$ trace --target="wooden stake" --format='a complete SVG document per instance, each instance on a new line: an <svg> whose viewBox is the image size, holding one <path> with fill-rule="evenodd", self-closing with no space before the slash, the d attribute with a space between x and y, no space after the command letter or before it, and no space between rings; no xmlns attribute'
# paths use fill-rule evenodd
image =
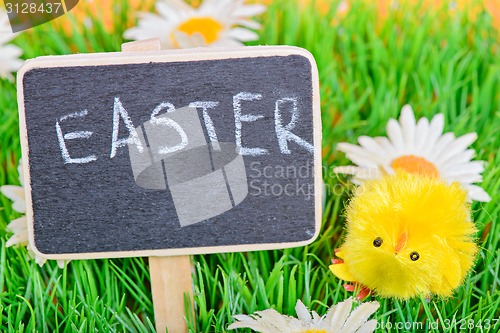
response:
<svg viewBox="0 0 500 333"><path fill-rule="evenodd" d="M185 318L184 296L192 297L193 286L191 272L190 256L174 256L172 257L149 257L149 261L152 291L156 329L158 333L164 333L168 327L169 333L188 333L188 328ZM146 40L126 43L122 44L122 52L136 52L161 50L160 39L154 38ZM192 298L190 304L193 304Z"/></svg>
<svg viewBox="0 0 500 333"><path fill-rule="evenodd" d="M164 333L168 327L169 333L184 333L188 331L184 310L184 294L191 298L192 290L191 264L189 256L177 256L175 257L149 257L151 281L156 327L158 333Z"/></svg>

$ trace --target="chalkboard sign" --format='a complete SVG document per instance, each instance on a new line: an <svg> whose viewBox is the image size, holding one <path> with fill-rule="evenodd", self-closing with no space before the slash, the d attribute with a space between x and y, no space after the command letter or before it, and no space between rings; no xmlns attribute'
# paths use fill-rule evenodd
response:
<svg viewBox="0 0 500 333"><path fill-rule="evenodd" d="M318 234L321 217L321 130L317 70L312 56L306 50L290 47L247 47L228 50L223 49L116 53L43 57L27 61L18 76L21 133L25 166L30 242L37 253L51 259L61 259L175 255L280 248L303 245L311 242Z"/></svg>

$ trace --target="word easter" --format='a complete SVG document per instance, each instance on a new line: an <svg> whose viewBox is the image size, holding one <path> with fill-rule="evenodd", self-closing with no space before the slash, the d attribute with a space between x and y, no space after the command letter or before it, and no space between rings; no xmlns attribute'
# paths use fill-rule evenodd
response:
<svg viewBox="0 0 500 333"><path fill-rule="evenodd" d="M312 154L314 150L314 146L291 131L297 126L300 116L297 97L283 97L275 101L274 117L275 133L279 145L279 149L282 154L292 154L288 144L290 140L294 142ZM118 148L132 144L136 146L138 151L142 153L144 149L128 111L124 106L119 97L114 98L112 138L109 158L115 157ZM267 149L255 147L245 147L242 143L242 131L243 123L255 122L264 117L260 114L243 113L242 101L249 102L262 99L263 95L258 93L242 92L232 96L235 128L235 140L236 146L241 155L257 156L270 154ZM88 115L88 110L64 115L56 121L55 126L57 137L63 160L65 164L83 164L97 161L97 155L91 155L84 157L71 157L65 141L77 139L88 139L93 135L93 131L79 131L64 133L61 125L73 118L82 118ZM162 102L151 112L150 123L159 126L165 126L176 132L179 136L180 142L172 147L159 147L158 154L170 154L184 149L189 143L188 135L179 124L170 118L166 117L159 119L158 115L165 110L167 114L176 110L174 104L167 102ZM220 112L217 108L220 102L208 101L196 101L189 104L189 107L202 108L204 124L211 142L215 146L219 144L216 128L208 111ZM129 134L127 138L118 138L120 120L124 123ZM287 124L283 124L283 112L290 112L290 120Z"/></svg>

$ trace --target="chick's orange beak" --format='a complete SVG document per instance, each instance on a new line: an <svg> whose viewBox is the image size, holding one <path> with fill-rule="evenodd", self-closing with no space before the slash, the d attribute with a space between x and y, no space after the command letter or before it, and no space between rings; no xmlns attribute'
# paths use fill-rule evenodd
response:
<svg viewBox="0 0 500 333"><path fill-rule="evenodd" d="M406 245L408 236L407 232L403 232L400 237L395 247L395 252L397 253L401 251Z"/></svg>

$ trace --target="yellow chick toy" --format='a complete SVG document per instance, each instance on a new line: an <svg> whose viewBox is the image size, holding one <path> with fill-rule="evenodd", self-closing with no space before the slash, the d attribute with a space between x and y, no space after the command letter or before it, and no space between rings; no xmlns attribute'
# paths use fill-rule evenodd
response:
<svg viewBox="0 0 500 333"><path fill-rule="evenodd" d="M471 219L466 191L457 183L450 184L438 179L400 171L393 175L387 175L377 180L367 181L357 189L347 208L347 234L344 245L335 252L338 259L333 259L330 269L339 278L362 286L362 290L357 298L363 299L372 291L382 297L392 297L400 299L408 299L419 295L447 297L460 285L473 265L478 248L474 241L476 229ZM354 290L352 286L346 290Z"/></svg>

